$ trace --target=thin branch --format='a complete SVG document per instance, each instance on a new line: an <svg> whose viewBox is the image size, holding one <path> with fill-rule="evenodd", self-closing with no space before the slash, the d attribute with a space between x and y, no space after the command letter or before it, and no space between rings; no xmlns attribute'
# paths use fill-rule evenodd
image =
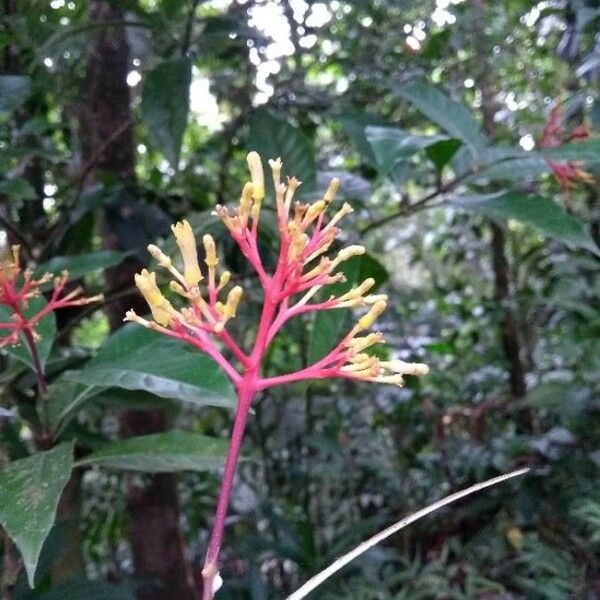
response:
<svg viewBox="0 0 600 600"><path fill-rule="evenodd" d="M527 473L530 469L526 467L509 473L477 484L448 496L406 517L372 537L338 559L328 567L309 580L294 593L288 596L286 600L300 600L304 598L338 571L368 550L399 531L418 520L458 500L489 487L503 482L507 480Z"/></svg>
<svg viewBox="0 0 600 600"><path fill-rule="evenodd" d="M435 190L411 204L392 214L381 218L372 222L361 230L359 234L363 235L374 229L386 224L400 217L406 216L413 213L428 207L427 204L432 200L442 195L451 191L470 176L481 170L481 166L475 166L445 184L439 185Z"/></svg>
<svg viewBox="0 0 600 600"><path fill-rule="evenodd" d="M195 18L196 10L200 0L192 0L184 33L182 40L181 54L185 57L188 53L191 41L193 29Z"/></svg>

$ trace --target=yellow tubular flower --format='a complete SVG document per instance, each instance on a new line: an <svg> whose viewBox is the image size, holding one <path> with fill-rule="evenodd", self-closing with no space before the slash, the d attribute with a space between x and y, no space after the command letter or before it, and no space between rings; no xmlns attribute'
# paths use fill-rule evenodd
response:
<svg viewBox="0 0 600 600"><path fill-rule="evenodd" d="M345 294L339 297L338 300L342 301L353 300L361 297L376 284L374 278L367 278L358 286L353 288Z"/></svg>
<svg viewBox="0 0 600 600"><path fill-rule="evenodd" d="M359 319L357 326L359 330L365 330L370 328L374 323L378 316L380 316L384 311L386 307L386 301L381 300L376 302L364 316Z"/></svg>
<svg viewBox="0 0 600 600"><path fill-rule="evenodd" d="M159 264L159 265L169 269L172 267L172 262L170 258L166 255L163 252L159 247L153 244L147 246L148 251Z"/></svg>
<svg viewBox="0 0 600 600"><path fill-rule="evenodd" d="M347 203L344 203L341 208L332 218L326 226L325 229L329 229L335 226L335 224L345 216L353 212L351 205Z"/></svg>
<svg viewBox="0 0 600 600"><path fill-rule="evenodd" d="M240 200L239 216L241 224L243 228L247 226L248 217L249 217L253 202L252 198L253 194L253 184L247 181L243 188L242 193Z"/></svg>
<svg viewBox="0 0 600 600"><path fill-rule="evenodd" d="M339 251L337 256L332 263L334 268L341 263L349 259L354 256L362 255L366 252L364 246L358 245L351 245Z"/></svg>
<svg viewBox="0 0 600 600"><path fill-rule="evenodd" d="M202 278L202 276L198 262L196 243L192 229L188 221L184 220L171 226L174 234L184 262L184 279L188 286L192 287L197 286Z"/></svg>
<svg viewBox="0 0 600 600"><path fill-rule="evenodd" d="M156 283L156 274L145 269L140 274L135 274L135 281L136 285L144 297L149 306L155 321L162 326L166 326L172 321L173 315L176 312L168 300L161 293Z"/></svg>
<svg viewBox="0 0 600 600"><path fill-rule="evenodd" d="M339 188L340 182L339 178L333 178L330 182L328 187L323 197L323 199L326 204L330 204L334 199L336 195Z"/></svg>
<svg viewBox="0 0 600 600"><path fill-rule="evenodd" d="M273 181L275 189L279 188L281 174L282 164L281 158L279 156L276 160L270 159L268 163L272 171Z"/></svg>
<svg viewBox="0 0 600 600"><path fill-rule="evenodd" d="M287 190L285 195L285 199L284 210L286 215L289 214L290 207L296 190L302 184L296 177L288 178L288 183Z"/></svg>
<svg viewBox="0 0 600 600"><path fill-rule="evenodd" d="M243 294L243 290L241 286L236 286L232 288L228 294L226 302L223 308L223 315L225 318L227 320L236 316L237 309L240 301Z"/></svg>
<svg viewBox="0 0 600 600"><path fill-rule="evenodd" d="M258 153L252 150L247 156L247 162L251 177L253 188L253 192L252 197L260 207L260 203L265 195L264 175L263 170L262 162Z"/></svg>
<svg viewBox="0 0 600 600"><path fill-rule="evenodd" d="M216 246L214 240L210 234L203 235L203 243L206 255L205 262L209 269L213 269L213 272L219 261L216 252Z"/></svg>
<svg viewBox="0 0 600 600"><path fill-rule="evenodd" d="M319 200L309 206L304 216L302 223L302 227L305 228L311 223L323 212L326 207L326 204L324 200Z"/></svg>
<svg viewBox="0 0 600 600"><path fill-rule="evenodd" d="M123 321L130 322L134 322L139 324L147 328L151 328L151 322L137 315L134 311L130 309L126 313L126 315Z"/></svg>
<svg viewBox="0 0 600 600"><path fill-rule="evenodd" d="M217 286L218 291L222 290L229 282L231 279L231 273L228 271L224 271L221 275L219 279L218 288Z"/></svg>
<svg viewBox="0 0 600 600"><path fill-rule="evenodd" d="M390 371L395 373L419 376L429 374L429 368L426 364L420 363L410 363L399 360L394 360L390 361L382 361L381 366Z"/></svg>

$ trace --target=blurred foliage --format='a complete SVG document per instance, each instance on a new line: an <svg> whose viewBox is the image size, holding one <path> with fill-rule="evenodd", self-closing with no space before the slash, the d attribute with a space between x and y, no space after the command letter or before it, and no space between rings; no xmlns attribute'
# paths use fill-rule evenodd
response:
<svg viewBox="0 0 600 600"><path fill-rule="evenodd" d="M597 74L600 64L600 5L596 0L538 1L280 0L114 0L123 18L108 23L91 19L90 8L101 0L8 0L2 8L0 98L0 242L19 243L29 265L42 271L68 268L89 293L105 292L105 310L130 289L112 287L105 271L135 257L147 264L145 244L167 236L169 223L186 215L198 233L213 232L230 270L251 296L231 331L243 340L254 333L260 289L238 251L221 235L209 212L216 203L237 202L248 149L284 159L284 171L303 180L304 198L312 198L333 174L342 180L341 195L356 209L346 237L369 248L352 277L373 276L392 299L385 322L388 356L427 361L431 375L400 390L329 381L278 390L259 399L250 423L222 556L225 586L218 598L282 598L345 551L385 525L447 493L526 463L535 467L532 474L431 516L366 555L317 592L314 597L366 599L591 599L600 596L600 419L600 262L600 198L597 182L575 181L570 190L559 187L548 160L572 164L600 178L600 103ZM230 424L231 390L215 365L184 348L126 328L108 336L108 319L95 305L47 320L40 346L50 384L49 397L40 399L24 348L8 348L1 356L2 415L0 435L4 482L25 461L51 461L41 474L52 475L52 456L73 440L82 493L79 521L82 573L65 583L50 568L60 551L55 526L41 554L33 593L22 574L14 598L131 598L136 591L125 492L148 472L197 468L178 475L184 540L197 569L204 551L219 481L218 470ZM88 180L98 158L84 159L85 133L80 128L90 36L100 28L126 28L127 62L135 173L125 178L106 171ZM345 314L324 322L296 319L271 346L265 371L279 375L322 354ZM38 528L33 551L21 543L7 514L27 491L16 485L3 486L0 522L27 556L28 573L33 577L32 558L52 524L56 477L33 521ZM156 439L120 440L123 409L166 409L170 431ZM587 123L592 136L550 148L539 147L542 132L554 105L561 105L565 132ZM512 394L509 380L516 361L524 371L525 396ZM267 225L260 238L266 263L274 254L274 235ZM516 347L508 353L505 340L507 318L514 324ZM105 245L106 228L119 239L118 249ZM134 216L120 231L118 211ZM497 227L501 231L503 264L498 262Z"/></svg>

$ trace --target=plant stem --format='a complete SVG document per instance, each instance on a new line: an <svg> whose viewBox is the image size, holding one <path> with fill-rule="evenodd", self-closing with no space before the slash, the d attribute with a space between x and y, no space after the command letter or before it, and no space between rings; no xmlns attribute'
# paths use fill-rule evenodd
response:
<svg viewBox="0 0 600 600"><path fill-rule="evenodd" d="M23 330L23 334L26 340L27 345L32 358L33 365L36 377L39 394L43 398L47 393L48 389L45 377L44 369L42 365L40 357L31 330L26 327Z"/></svg>
<svg viewBox="0 0 600 600"><path fill-rule="evenodd" d="M238 403L227 457L219 495L215 519L202 573L203 582L202 600L212 600L214 596L214 588L215 578L218 574L218 560L234 476L241 449L246 424L249 411L255 391L249 378L245 377L238 389Z"/></svg>

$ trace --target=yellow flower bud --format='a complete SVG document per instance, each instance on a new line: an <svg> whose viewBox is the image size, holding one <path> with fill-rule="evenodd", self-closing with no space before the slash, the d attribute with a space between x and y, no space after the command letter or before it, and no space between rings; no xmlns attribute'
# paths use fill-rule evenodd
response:
<svg viewBox="0 0 600 600"><path fill-rule="evenodd" d="M391 361L382 361L381 365L388 370L397 373L418 376L426 375L429 371L429 367L425 364L421 363L410 363L400 360L393 360Z"/></svg>
<svg viewBox="0 0 600 600"><path fill-rule="evenodd" d="M149 244L147 248L149 252L162 267L169 268L172 266L172 262L170 258L166 255L163 252L159 247L153 244Z"/></svg>
<svg viewBox="0 0 600 600"><path fill-rule="evenodd" d="M353 212L351 205L347 203L344 203L341 208L333 217L327 225L325 229L328 229L334 227L336 223L340 220L345 216Z"/></svg>
<svg viewBox="0 0 600 600"><path fill-rule="evenodd" d="M370 308L369 312L359 319L358 324L359 329L363 330L368 329L371 327L377 318L379 316L383 313L386 307L386 302L382 300L377 302Z"/></svg>
<svg viewBox="0 0 600 600"><path fill-rule="evenodd" d="M326 207L326 203L323 200L319 200L309 206L304 216L302 224L303 227L306 227L320 215Z"/></svg>
<svg viewBox="0 0 600 600"><path fill-rule="evenodd" d="M288 178L288 185L287 190L285 196L285 205L284 203L285 214L288 215L295 192L301 183L296 177Z"/></svg>
<svg viewBox="0 0 600 600"><path fill-rule="evenodd" d="M232 288L228 294L226 303L223 309L223 314L226 319L229 319L235 317L239 303L243 294L243 290L241 286L236 286Z"/></svg>
<svg viewBox="0 0 600 600"><path fill-rule="evenodd" d="M275 160L269 159L268 163L271 169L273 178L274 185L277 190L278 185L279 187L282 166L282 162L280 156Z"/></svg>
<svg viewBox="0 0 600 600"><path fill-rule="evenodd" d="M251 177L253 188L252 198L257 201L260 206L260 201L264 198L265 194L264 177L263 169L261 159L258 153L252 150L247 156L247 162Z"/></svg>
<svg viewBox="0 0 600 600"><path fill-rule="evenodd" d="M205 262L210 269L214 269L219 261L217 257L215 244L214 240L210 234L203 235L203 243L205 250L206 255Z"/></svg>
<svg viewBox="0 0 600 600"><path fill-rule="evenodd" d="M218 289L219 291L225 287L229 282L231 279L231 274L229 271L225 271L221 274L218 285Z"/></svg>
<svg viewBox="0 0 600 600"><path fill-rule="evenodd" d="M186 291L180 283L176 281L170 281L169 284L170 290L184 297L188 297L189 294Z"/></svg>
<svg viewBox="0 0 600 600"><path fill-rule="evenodd" d="M339 188L340 182L339 178L333 178L330 182L328 187L323 197L323 199L326 204L330 204L334 199L337 192Z"/></svg>
<svg viewBox="0 0 600 600"><path fill-rule="evenodd" d="M161 325L166 326L171 322L174 310L169 301L161 293L156 283L156 274L145 269L140 274L135 274L135 281L136 285L144 297L150 308L155 321Z"/></svg>
<svg viewBox="0 0 600 600"><path fill-rule="evenodd" d="M174 234L184 262L184 279L189 287L197 286L202 278L202 276L198 262L196 243L192 229L188 221L184 220L177 223L171 227Z"/></svg>
<svg viewBox="0 0 600 600"><path fill-rule="evenodd" d="M239 215L242 226L246 228L248 217L249 217L253 201L252 199L253 193L253 184L250 182L246 182L243 188L242 193L240 200L240 204Z"/></svg>

